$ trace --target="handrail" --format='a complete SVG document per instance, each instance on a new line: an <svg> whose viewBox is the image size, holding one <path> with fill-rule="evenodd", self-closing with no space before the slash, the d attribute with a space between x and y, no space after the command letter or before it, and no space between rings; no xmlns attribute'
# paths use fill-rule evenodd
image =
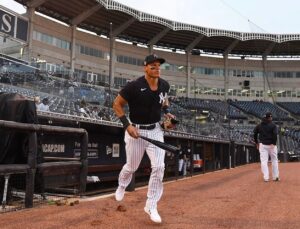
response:
<svg viewBox="0 0 300 229"><path fill-rule="evenodd" d="M26 180L26 188L25 207L33 207L34 179L36 171L37 157L37 133L43 133L62 134L79 135L81 138L81 147L80 160L81 164L80 173L80 182L79 193L82 194L86 191L86 181L88 169L87 151L88 147L88 134L86 130L81 128L62 127L56 126L51 126L36 124L21 123L12 121L0 120L0 129L4 129L7 131L11 131L26 132L30 134L29 141L29 149L27 163L30 167L27 171Z"/></svg>

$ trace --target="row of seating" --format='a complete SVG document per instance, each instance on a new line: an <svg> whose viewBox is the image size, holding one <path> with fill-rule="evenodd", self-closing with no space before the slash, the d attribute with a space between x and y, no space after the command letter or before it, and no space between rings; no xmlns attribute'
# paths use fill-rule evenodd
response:
<svg viewBox="0 0 300 229"><path fill-rule="evenodd" d="M235 139L239 141L247 141L253 130L254 126L248 129L238 129L239 124L234 131L229 128L230 123L222 124L228 122L228 118L238 120L247 119L247 114L252 114L258 117L262 117L267 111L271 111L275 120L291 120L287 113L271 103L261 102L230 101L195 99L197 98L171 97L171 112L175 114L180 121L177 130L182 132L191 133L224 139ZM6 77L14 77L14 82L19 82L15 85L11 83L0 84L0 90L6 92L19 93L29 97L33 97L38 96L42 99L47 97L49 101L49 107L51 112L83 117L90 119L105 120L119 122L112 109L112 102L117 95L117 91L108 91L103 88L90 85L80 84L68 80L58 79L53 77L46 80L44 76L36 74L31 75L26 73L27 81L20 80L22 74L13 75L6 73L0 73ZM80 106L82 101L84 101L84 107Z"/></svg>
<svg viewBox="0 0 300 229"><path fill-rule="evenodd" d="M174 99L174 102L187 109L192 110L190 109L195 109L200 112L206 111L210 111L232 119L246 119L247 117L241 110L224 101L218 100L212 100L193 98L180 97L176 99Z"/></svg>
<svg viewBox="0 0 300 229"><path fill-rule="evenodd" d="M295 115L300 115L300 102L280 102L276 103L276 104L282 107L291 113Z"/></svg>
<svg viewBox="0 0 300 229"><path fill-rule="evenodd" d="M257 101L230 101L230 103L239 109L245 112L253 115L259 118L262 118L267 112L271 112L273 117L273 120L278 121L291 121L293 120L289 115L288 113L282 110L277 106L269 102Z"/></svg>

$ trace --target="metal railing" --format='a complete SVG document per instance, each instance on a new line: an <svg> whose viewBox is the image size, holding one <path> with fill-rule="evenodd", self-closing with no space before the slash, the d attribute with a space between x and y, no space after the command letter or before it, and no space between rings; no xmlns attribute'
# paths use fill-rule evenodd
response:
<svg viewBox="0 0 300 229"><path fill-rule="evenodd" d="M81 128L77 128L63 127L34 124L21 123L10 121L0 120L0 129L4 129L6 131L11 131L24 132L29 134L29 144L28 151L27 164L18 164L0 165L0 173L4 175L11 174L22 173L26 173L25 208L33 207L34 182L37 168L37 133L65 134L74 135L80 136L81 148L81 152L79 160L81 164L80 168L79 183L79 194L83 194L86 189L86 182L88 167L87 153L88 141L88 134L86 130Z"/></svg>

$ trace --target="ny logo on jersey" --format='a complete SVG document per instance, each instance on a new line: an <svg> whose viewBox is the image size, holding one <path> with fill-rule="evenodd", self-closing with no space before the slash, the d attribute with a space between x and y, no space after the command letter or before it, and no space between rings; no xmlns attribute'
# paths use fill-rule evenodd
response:
<svg viewBox="0 0 300 229"><path fill-rule="evenodd" d="M159 95L160 99L159 103L162 104L164 103L167 98L167 93L163 94L163 92L162 91Z"/></svg>

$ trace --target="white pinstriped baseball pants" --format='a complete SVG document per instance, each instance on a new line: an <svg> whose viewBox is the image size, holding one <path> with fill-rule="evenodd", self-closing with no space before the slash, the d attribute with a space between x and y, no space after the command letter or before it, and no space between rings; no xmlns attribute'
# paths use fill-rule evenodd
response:
<svg viewBox="0 0 300 229"><path fill-rule="evenodd" d="M277 146L275 145L265 145L261 143L259 145L260 158L261 162L261 170L263 174L263 178L266 180L269 180L269 175L268 162L269 156L270 154L272 165L272 178L274 179L278 177L279 177L278 161L277 152Z"/></svg>
<svg viewBox="0 0 300 229"><path fill-rule="evenodd" d="M148 186L148 189L146 205L149 209L153 209L157 208L157 203L160 199L162 195L163 191L163 185L162 180L163 180L165 164L164 165L165 151L150 143L140 138L136 139L131 137L126 130L125 134L126 154L126 163L123 167L120 173L119 178L119 187L126 188L129 184L132 178L132 174L136 171L139 166L142 159L145 151L146 151L151 163L152 170ZM161 128L157 122L155 129L151 130L147 130L139 129L139 134L149 138L161 141L163 141L163 132Z"/></svg>

